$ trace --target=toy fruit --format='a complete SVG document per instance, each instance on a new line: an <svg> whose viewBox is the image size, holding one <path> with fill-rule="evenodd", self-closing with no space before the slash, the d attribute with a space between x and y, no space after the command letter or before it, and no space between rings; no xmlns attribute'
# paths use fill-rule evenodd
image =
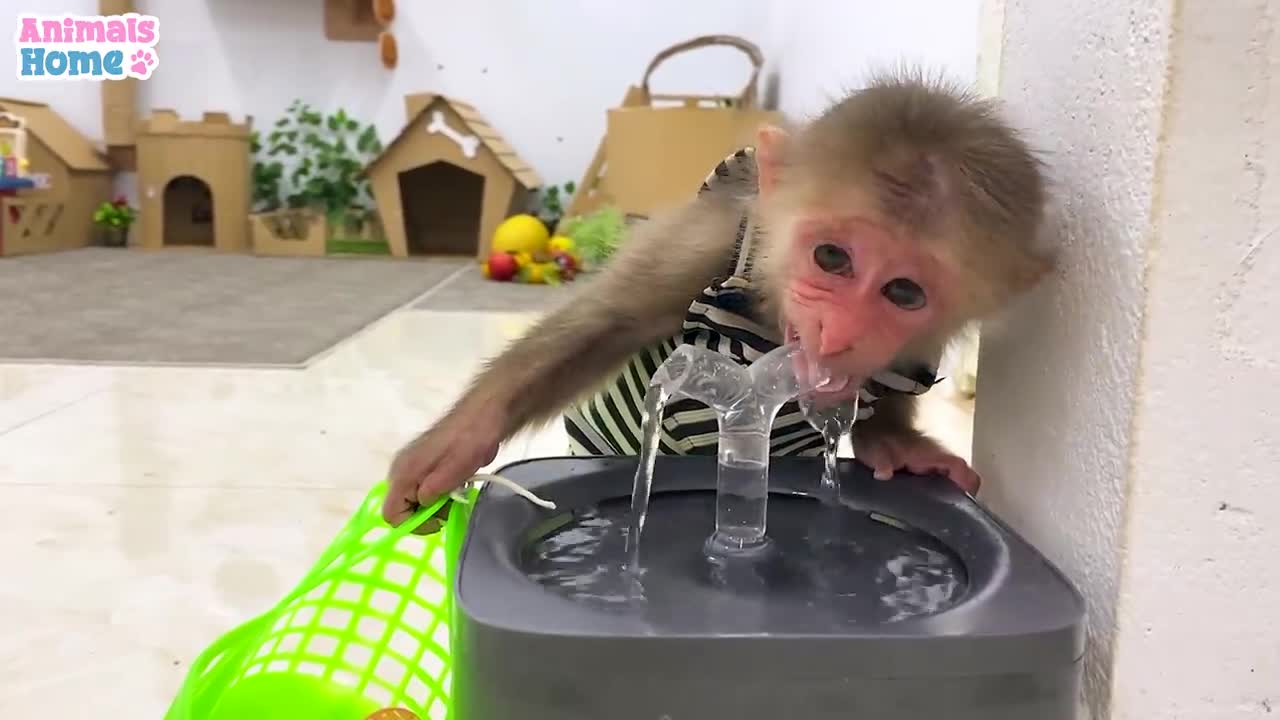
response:
<svg viewBox="0 0 1280 720"><path fill-rule="evenodd" d="M522 269L534 263L534 259L531 252L522 251L513 253L513 254L517 267Z"/></svg>
<svg viewBox="0 0 1280 720"><path fill-rule="evenodd" d="M531 214L518 214L505 219L495 231L491 248L495 251L508 252L523 252L532 253L545 247L550 236L545 225Z"/></svg>
<svg viewBox="0 0 1280 720"><path fill-rule="evenodd" d="M570 253L575 249L575 245L573 239L567 236L562 235L558 235L550 238L548 242L548 246L553 252L560 253Z"/></svg>
<svg viewBox="0 0 1280 720"><path fill-rule="evenodd" d="M545 274L545 266L542 264L530 264L523 268L523 280L528 283L535 284L541 284L546 281Z"/></svg>
<svg viewBox="0 0 1280 720"><path fill-rule="evenodd" d="M560 285L565 279L562 270L556 263L552 262L543 265L543 272L544 280L547 284L554 285Z"/></svg>
<svg viewBox="0 0 1280 720"><path fill-rule="evenodd" d="M491 278L488 261L481 262L481 273L483 277L487 279Z"/></svg>
<svg viewBox="0 0 1280 720"><path fill-rule="evenodd" d="M519 269L516 258L510 254L503 252L495 252L490 255L489 259L485 265L487 270L487 277L499 281L509 281L515 276Z"/></svg>
<svg viewBox="0 0 1280 720"><path fill-rule="evenodd" d="M557 252L554 257L554 261L561 269L578 269L578 263L575 257L571 254L567 252Z"/></svg>

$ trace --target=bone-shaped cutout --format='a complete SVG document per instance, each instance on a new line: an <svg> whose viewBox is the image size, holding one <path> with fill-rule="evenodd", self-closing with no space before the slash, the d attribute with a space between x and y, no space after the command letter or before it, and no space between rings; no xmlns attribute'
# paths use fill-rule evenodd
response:
<svg viewBox="0 0 1280 720"><path fill-rule="evenodd" d="M475 135L465 135L452 128L446 123L444 115L441 111L433 111L431 121L425 130L430 133L441 133L458 144L465 157L474 158L481 140Z"/></svg>

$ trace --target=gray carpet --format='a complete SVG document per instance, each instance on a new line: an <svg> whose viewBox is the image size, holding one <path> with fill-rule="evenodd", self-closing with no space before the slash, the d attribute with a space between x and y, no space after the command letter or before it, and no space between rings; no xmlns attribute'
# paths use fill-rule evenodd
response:
<svg viewBox="0 0 1280 720"><path fill-rule="evenodd" d="M478 266L473 266L433 290L412 306L413 310L423 310L457 312L541 312L556 307L584 283L589 276L579 276L575 282L557 286L511 282L497 282L484 278Z"/></svg>
<svg viewBox="0 0 1280 720"><path fill-rule="evenodd" d="M465 264L464 260L399 260L384 258L271 258L193 250L146 251L87 247L77 251L0 259L0 359L104 362L257 365L299 365L436 285Z"/></svg>

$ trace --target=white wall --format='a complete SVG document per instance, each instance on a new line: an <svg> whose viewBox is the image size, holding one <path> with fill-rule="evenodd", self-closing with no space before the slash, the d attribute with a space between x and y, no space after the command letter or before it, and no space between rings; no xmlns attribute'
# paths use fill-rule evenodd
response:
<svg viewBox="0 0 1280 720"><path fill-rule="evenodd" d="M940 70L961 83L974 83L976 75L981 0L900 0L896 3L870 0L774 0L768 38L770 61L780 69L780 109L799 118L820 111L829 99L862 82L868 70L905 61Z"/></svg>
<svg viewBox="0 0 1280 720"><path fill-rule="evenodd" d="M1211 3L1133 0L1007 0L1001 91L1055 168L1063 211L1055 229L1064 244L1061 273L1002 326L984 327L974 438L974 462L988 480L983 498L1073 576L1090 599L1091 633L1087 696L1094 720L1263 718L1280 706L1280 635L1272 623L1280 603L1280 486L1275 481L1280 455L1279 335L1271 312L1280 306L1280 238L1266 234L1280 223L1280 44L1263 0Z"/></svg>
<svg viewBox="0 0 1280 720"><path fill-rule="evenodd" d="M974 464L987 480L983 498L1053 559L1079 584L1089 600L1091 639L1087 684L1100 720L1107 692L1122 555L1119 550L1128 502L1128 471L1141 351L1146 247L1149 240L1165 65L1162 43L1142 41L1160 37L1169 23L1168 7L1139 0L1102 3L1095 0L1066 0L1055 3L1009 0L1006 7L1001 90L1013 114L1053 165L1065 213L1055 231L1062 240L1061 273L1003 327L988 325L983 332L974 431Z"/></svg>
<svg viewBox="0 0 1280 720"><path fill-rule="evenodd" d="M1274 718L1280 710L1280 561L1280 319L1280 103L1280 14L1269 0L1236 0L1225 4L1184 2L1177 15L1154 229L1148 240L1147 298L1141 393L1134 424L1127 541L1117 621L1113 716L1119 720L1145 720L1158 717L1204 720Z"/></svg>
<svg viewBox="0 0 1280 720"><path fill-rule="evenodd" d="M260 127L269 123L297 96L326 111L341 106L377 126L386 141L404 124L403 94L436 90L472 102L549 183L579 178L604 133L606 108L615 105L660 48L700 34L723 33L745 36L761 45L771 66L783 67L782 110L804 114L817 109L826 95L857 82L868 64L910 57L949 67L959 78L972 79L975 60L978 0L938 3L926 0L897 3L766 0L656 0L646 3L583 0L531 3L497 0L400 2L393 30L399 42L401 61L393 72L381 68L374 44L331 42L324 37L322 3L293 0L136 0L138 9L161 17L160 70L139 88L142 108L170 107L189 117L210 109L229 111L237 119L251 113ZM654 77L654 88L674 91L731 92L739 89L749 74L746 59L734 50L714 48L668 61ZM0 94L47 100L92 139L102 138L98 87L18 83L10 73L0 73ZM31 10L51 11L51 5L33 0L0 0L0 20ZM96 13L96 0L58 0L56 10ZM12 34L3 34L12 58Z"/></svg>
<svg viewBox="0 0 1280 720"><path fill-rule="evenodd" d="M101 101L98 85L90 83L79 85L56 82L19 82L15 76L16 54L15 36L17 16L21 13L51 13L64 12L82 14L97 14L98 0L57 0L56 7L51 9L52 0L0 0L0 35L3 39L3 58L0 62L0 96L44 102L48 103L65 116L69 122L87 136L99 142L102 137Z"/></svg>
<svg viewBox="0 0 1280 720"><path fill-rule="evenodd" d="M666 0L641 4L580 0L545 3L514 3L501 0L400 2L394 28L401 54L399 66L390 72L381 66L374 43L331 42L324 37L322 3L291 0L137 0L138 10L158 15L162 23L159 71L139 88L143 108L170 107L189 117L208 109L227 110L237 119L251 113L260 127L272 121L297 96L326 111L341 106L375 124L387 141L404 125L403 95L410 92L439 91L473 103L549 183L578 179L604 133L604 110L620 100L629 83L636 82L655 51L698 34L724 32L759 40L769 3L708 0L695 3ZM655 76L655 87L705 92L738 89L747 77L747 61L733 50L713 49L673 60ZM91 138L102 137L97 86L19 84L10 74L0 74L0 94L49 100ZM0 19L43 6L41 2L0 0ZM96 13L94 0L66 0L56 8ZM12 35L5 34L9 53L12 58Z"/></svg>

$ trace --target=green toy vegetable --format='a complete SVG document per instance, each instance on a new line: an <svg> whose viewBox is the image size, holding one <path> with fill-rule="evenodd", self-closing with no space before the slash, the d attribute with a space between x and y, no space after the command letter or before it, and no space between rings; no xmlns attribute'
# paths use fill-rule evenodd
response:
<svg viewBox="0 0 1280 720"><path fill-rule="evenodd" d="M616 207L606 207L587 215L565 219L559 229L559 234L572 238L585 265L585 269L597 269L614 253L624 240L626 231L626 224L623 214Z"/></svg>

